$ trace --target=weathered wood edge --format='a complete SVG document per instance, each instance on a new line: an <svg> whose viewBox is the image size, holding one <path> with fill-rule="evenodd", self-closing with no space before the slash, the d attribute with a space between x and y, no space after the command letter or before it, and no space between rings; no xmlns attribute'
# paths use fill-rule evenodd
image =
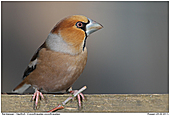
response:
<svg viewBox="0 0 170 116"><path fill-rule="evenodd" d="M78 109L78 104L77 100L72 101L65 105L65 109L59 110L56 112L128 112L126 113L133 112L147 112L145 113L154 112L159 112L168 113L169 111L169 94L85 94L85 98L86 100L82 102L82 109ZM71 95L65 94L61 95L53 94L45 94L43 95L47 98L46 103L44 99L39 102L39 109L35 110L34 111L33 106L34 102L31 102L32 95L30 94L20 95L14 94L8 95L10 94L1 94L1 112L47 112L47 111L52 109L69 97Z"/></svg>

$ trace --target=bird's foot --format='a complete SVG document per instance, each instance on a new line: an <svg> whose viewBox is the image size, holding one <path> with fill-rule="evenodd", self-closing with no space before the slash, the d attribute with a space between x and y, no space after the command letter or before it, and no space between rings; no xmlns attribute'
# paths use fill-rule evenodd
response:
<svg viewBox="0 0 170 116"><path fill-rule="evenodd" d="M84 95L80 92L82 92L87 88L86 86L82 87L80 90L76 90L72 91L74 90L68 91L73 94L73 95L69 97L63 102L62 101L62 105L59 104L58 106L53 109L47 112L53 112L60 109L63 109L66 103L68 103L69 100L70 102L70 100L75 98L73 97L80 96L78 97L79 107L81 107L81 101L80 97L81 95L82 99L84 99Z"/></svg>
<svg viewBox="0 0 170 116"><path fill-rule="evenodd" d="M79 104L79 108L81 108L81 97L84 101L85 98L83 94L81 92L80 94L78 90L73 90L69 92L73 94L72 99L73 101L75 97L73 96L77 94L78 104Z"/></svg>
<svg viewBox="0 0 170 116"><path fill-rule="evenodd" d="M38 102L39 98L40 95L43 100L44 98L44 97L42 93L36 89L34 94L32 100L35 100L35 108L37 109Z"/></svg>

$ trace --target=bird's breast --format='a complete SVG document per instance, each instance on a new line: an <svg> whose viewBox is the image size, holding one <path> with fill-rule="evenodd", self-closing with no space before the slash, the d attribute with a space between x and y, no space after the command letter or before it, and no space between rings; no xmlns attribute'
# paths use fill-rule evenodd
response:
<svg viewBox="0 0 170 116"><path fill-rule="evenodd" d="M52 51L45 48L43 48L40 52L38 58L38 62L35 71L30 74L28 80L29 78L30 83L35 87L41 89L41 87L44 91L51 92L62 91L68 89L77 79L83 71L86 64L87 58L87 50L85 50L81 53L77 55L71 55L63 53Z"/></svg>

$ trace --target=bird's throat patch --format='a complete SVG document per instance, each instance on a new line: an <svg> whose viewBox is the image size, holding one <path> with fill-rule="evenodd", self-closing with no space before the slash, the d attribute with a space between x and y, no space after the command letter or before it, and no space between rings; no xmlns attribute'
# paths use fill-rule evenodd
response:
<svg viewBox="0 0 170 116"><path fill-rule="evenodd" d="M87 34L85 33L86 34L85 37L83 47L83 52L84 50L84 49L86 46Z"/></svg>

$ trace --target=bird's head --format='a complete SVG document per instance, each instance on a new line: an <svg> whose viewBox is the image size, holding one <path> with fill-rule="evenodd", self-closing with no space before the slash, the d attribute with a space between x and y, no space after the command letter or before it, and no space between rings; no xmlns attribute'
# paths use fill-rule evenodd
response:
<svg viewBox="0 0 170 116"><path fill-rule="evenodd" d="M68 48L73 50L70 51L77 53L80 52L85 49L86 41L87 37L92 33L102 28L103 26L100 24L84 16L80 15L74 15L65 18L55 25L55 27L51 30L51 34L56 35L57 35L61 38L60 39L62 38L63 41L61 42L65 42L66 43ZM61 41L58 41L57 41L59 46Z"/></svg>

